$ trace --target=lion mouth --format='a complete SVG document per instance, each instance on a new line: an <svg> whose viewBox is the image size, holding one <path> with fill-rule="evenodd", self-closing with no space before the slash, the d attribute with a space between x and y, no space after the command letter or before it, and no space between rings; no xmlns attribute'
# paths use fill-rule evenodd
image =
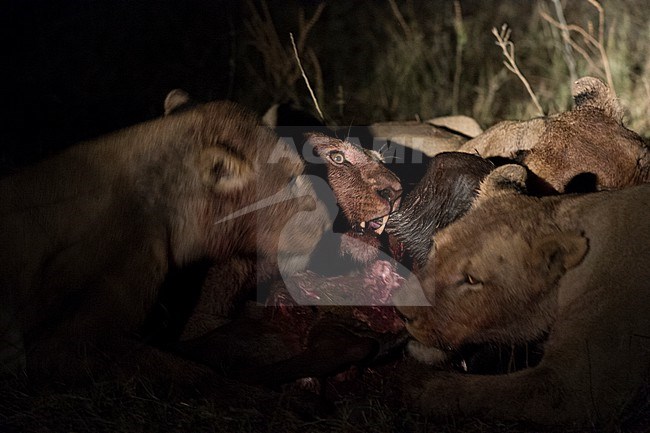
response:
<svg viewBox="0 0 650 433"><path fill-rule="evenodd" d="M353 225L353 231L359 234L374 233L378 236L384 232L387 222L389 218L389 215L384 215L386 216L376 218L371 220L358 223Z"/></svg>

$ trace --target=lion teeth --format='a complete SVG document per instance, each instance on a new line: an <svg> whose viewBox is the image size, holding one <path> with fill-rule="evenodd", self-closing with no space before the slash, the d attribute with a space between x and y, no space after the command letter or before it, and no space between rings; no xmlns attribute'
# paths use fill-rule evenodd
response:
<svg viewBox="0 0 650 433"><path fill-rule="evenodd" d="M364 230L366 227L366 222L361 222L360 225Z"/></svg>
<svg viewBox="0 0 650 433"><path fill-rule="evenodd" d="M387 215L382 218L382 223L380 227L375 230L375 232L377 235L381 235L382 234L384 230L389 217Z"/></svg>

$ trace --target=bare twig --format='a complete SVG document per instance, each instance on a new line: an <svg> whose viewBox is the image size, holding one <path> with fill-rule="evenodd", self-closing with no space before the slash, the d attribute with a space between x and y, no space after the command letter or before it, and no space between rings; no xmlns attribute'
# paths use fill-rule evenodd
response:
<svg viewBox="0 0 650 433"><path fill-rule="evenodd" d="M304 12L301 8L299 18L299 33L297 46L300 51L304 50L306 39L311 30L315 24L319 19L325 7L326 3L323 2L319 4L316 10L312 16L309 20L305 23Z"/></svg>
<svg viewBox="0 0 650 433"><path fill-rule="evenodd" d="M545 113L540 104L528 81L519 69L516 63L514 50L515 50L514 44L510 39L510 35L511 31L506 24L503 24L500 31L495 28L492 29L492 33L497 40L496 44L502 49L505 59L503 63L507 69L514 73L520 80L523 83L540 115L544 116Z"/></svg>
<svg viewBox="0 0 650 433"><path fill-rule="evenodd" d="M406 22L397 5L395 0L388 0L392 11L398 21L404 32L407 38L412 39L413 37L413 33L411 29Z"/></svg>
<svg viewBox="0 0 650 433"><path fill-rule="evenodd" d="M307 49L307 56L310 62L314 69L316 86L316 95L319 100L323 100L325 97L324 82L322 70L320 63L313 49Z"/></svg>
<svg viewBox="0 0 650 433"><path fill-rule="evenodd" d="M596 0L587 0L598 12L599 17L598 24L597 35L594 35L594 29L591 22L587 22L587 29L581 26L573 24L567 24L558 13L559 21L555 20L543 11L539 11L542 18L561 31L566 44L567 43L581 55L589 64L594 70L604 75L610 89L615 95L615 91L611 69L608 56L605 47L604 29L605 25L605 11L601 4ZM584 46L581 46L571 38L571 32L575 32L582 37ZM597 66L593 58L597 54L600 60L602 67ZM594 51L593 55L588 51Z"/></svg>
<svg viewBox="0 0 650 433"><path fill-rule="evenodd" d="M460 82L462 70L462 63L463 49L467 39L463 24L461 5L459 0L454 0L454 27L456 35L455 69L454 74L452 93L452 113L457 115L460 96Z"/></svg>
<svg viewBox="0 0 650 433"><path fill-rule="evenodd" d="M599 15L598 36L598 43L597 47L600 53L602 63L606 73L606 76L609 88L615 95L613 79L610 66L608 57L605 49L604 40L605 12L603 7L598 1L594 0L586 0L593 6L597 9Z"/></svg>
<svg viewBox="0 0 650 433"><path fill-rule="evenodd" d="M558 21L562 26L560 29L564 43L563 44L563 53L565 61L569 70L570 79L572 83L577 80L576 64L573 55L572 46L570 42L570 34L567 28L566 30L567 23L564 14L563 7L560 0L552 0Z"/></svg>
<svg viewBox="0 0 650 433"><path fill-rule="evenodd" d="M564 26L560 23L542 11L540 11L541 16L546 20L555 26L561 29L564 29L578 33L582 36L585 42L593 46L597 46L598 42L596 38L587 30L577 25L571 24Z"/></svg>
<svg viewBox="0 0 650 433"><path fill-rule="evenodd" d="M580 34L589 48L598 42L592 37L586 30L576 25L564 25L551 17L543 11L539 11L542 18L560 30L573 31ZM569 37L568 42L574 50L576 50L585 60L593 70L605 75L604 69L596 64L592 57L594 56L572 39Z"/></svg>
<svg viewBox="0 0 650 433"><path fill-rule="evenodd" d="M248 0L247 5L250 11L250 15L245 22L249 42L259 53L263 70L263 75L258 72L259 66L254 67L249 64L248 69L257 78L265 84L264 88L270 93L276 101L284 101L288 100L298 103L300 102L300 94L296 89L297 83L301 77L301 71L293 59L292 48L282 41L275 26L266 0L257 1ZM298 14L298 30L296 38L296 50L306 56L306 66L316 70L316 81L318 93L322 95L322 75L316 55L307 46L307 39L310 32L321 16L326 3L321 3L310 18L306 19L304 12L300 10Z"/></svg>
<svg viewBox="0 0 650 433"><path fill-rule="evenodd" d="M314 103L315 107L319 114L320 118L324 121L324 117L314 93L307 77L301 63L297 48L295 42L294 37L291 32L290 35L291 42L296 60L303 78L310 93L312 100Z"/></svg>

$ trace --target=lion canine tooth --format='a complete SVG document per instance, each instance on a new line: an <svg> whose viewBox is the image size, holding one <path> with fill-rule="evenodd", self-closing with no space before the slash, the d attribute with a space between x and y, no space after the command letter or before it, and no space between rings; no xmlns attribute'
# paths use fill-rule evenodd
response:
<svg viewBox="0 0 650 433"><path fill-rule="evenodd" d="M366 227L366 222L364 221L365 222L361 222L360 225L364 230Z"/></svg>
<svg viewBox="0 0 650 433"><path fill-rule="evenodd" d="M382 218L382 223L380 227L375 230L375 234L376 232L378 236L382 234L384 230L389 217L388 215L387 215Z"/></svg>

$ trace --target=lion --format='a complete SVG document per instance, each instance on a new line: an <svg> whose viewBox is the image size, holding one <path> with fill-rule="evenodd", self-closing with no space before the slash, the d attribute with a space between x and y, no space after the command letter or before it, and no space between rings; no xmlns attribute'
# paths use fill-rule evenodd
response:
<svg viewBox="0 0 650 433"><path fill-rule="evenodd" d="M309 134L307 144L326 166L328 183L331 187L344 220L339 254L349 257L357 263L367 264L376 259L381 244L379 238L383 233L390 216L400 208L402 189L400 179L384 165L380 155L374 151L364 149L346 140L341 140L319 133Z"/></svg>
<svg viewBox="0 0 650 433"><path fill-rule="evenodd" d="M155 381L192 385L210 383L211 370L183 360L152 344L163 340L156 334L155 305L166 296L179 302L166 304L167 309L191 309L200 295L199 290L207 269L215 263L225 263L238 254L251 256L270 267L306 262L323 232L331 225L327 209L316 199L310 178L304 175L304 163L299 155L242 106L226 101L190 105L184 91L171 91L164 104L167 115L70 148L55 156L0 180L0 289L3 302L13 313L25 347L27 373L31 378L75 382L88 372L94 377L142 373ZM166 311L169 320L181 320L188 312Z"/></svg>
<svg viewBox="0 0 650 433"><path fill-rule="evenodd" d="M636 133L623 125L624 110L611 90L599 79L592 77L582 77L573 84L572 91L575 107L569 111L546 117L522 121L503 121L493 126L481 134L465 143L459 150L480 155L485 158L503 158L525 165L536 179L529 179L531 184L536 184L536 189L543 194L559 192L589 192L619 188L636 185L650 181L650 149L645 141Z"/></svg>
<svg viewBox="0 0 650 433"><path fill-rule="evenodd" d="M487 417L500 420L522 420L542 424L611 426L650 376L650 266L650 229L647 218L650 211L650 184L589 194L534 197L524 195L526 171L519 165L507 165L494 170L482 183L479 197L467 214L438 233L427 264L416 278L431 306L409 307L409 297L418 293L407 288L399 301L408 332L416 339L410 346L420 357L428 351L451 353L466 344L498 343L517 344L538 339L548 333L539 365L509 374L487 376L437 371L430 367L407 365L403 370L398 383L406 399L426 412L439 415L458 414Z"/></svg>

